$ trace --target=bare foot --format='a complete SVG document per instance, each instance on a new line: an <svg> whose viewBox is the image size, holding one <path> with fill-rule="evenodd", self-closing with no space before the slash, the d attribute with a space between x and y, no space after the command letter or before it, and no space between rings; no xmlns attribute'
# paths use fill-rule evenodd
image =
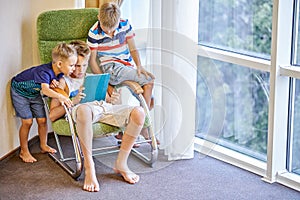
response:
<svg viewBox="0 0 300 200"><path fill-rule="evenodd" d="M53 148L47 145L45 146L41 146L40 149L41 147L41 152L44 153L56 153L57 151Z"/></svg>
<svg viewBox="0 0 300 200"><path fill-rule="evenodd" d="M139 177L138 175L134 173L130 170L128 168L125 170L118 169L116 166L114 169L113 167L114 172L118 174L122 174L121 175L124 179L127 182L131 184L134 184L138 182L139 181Z"/></svg>
<svg viewBox="0 0 300 200"><path fill-rule="evenodd" d="M21 151L19 155L19 156L22 160L22 161L26 163L30 163L37 162L37 160L29 153L31 152L23 152Z"/></svg>
<svg viewBox="0 0 300 200"><path fill-rule="evenodd" d="M83 189L84 190L91 192L98 192L100 188L99 189L99 185L95 172L95 170L85 170L85 177Z"/></svg>

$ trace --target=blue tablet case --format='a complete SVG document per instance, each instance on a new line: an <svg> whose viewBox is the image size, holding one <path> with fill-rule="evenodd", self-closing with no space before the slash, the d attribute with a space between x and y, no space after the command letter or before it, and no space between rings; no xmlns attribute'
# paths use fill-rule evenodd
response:
<svg viewBox="0 0 300 200"><path fill-rule="evenodd" d="M85 98L81 100L81 103L90 102L96 100L105 100L107 90L110 78L110 74L106 73L104 74L87 74L84 81L84 86L85 88L83 92L87 95L86 96Z"/></svg>

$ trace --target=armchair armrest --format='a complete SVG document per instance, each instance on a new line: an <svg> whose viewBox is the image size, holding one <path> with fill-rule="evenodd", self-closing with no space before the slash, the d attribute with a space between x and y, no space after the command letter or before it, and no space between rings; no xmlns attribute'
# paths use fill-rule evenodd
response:
<svg viewBox="0 0 300 200"><path fill-rule="evenodd" d="M126 86L130 88L134 93L138 95L143 93L143 90L141 86L137 83L133 81L125 81L123 82L118 85L119 87L122 86Z"/></svg>

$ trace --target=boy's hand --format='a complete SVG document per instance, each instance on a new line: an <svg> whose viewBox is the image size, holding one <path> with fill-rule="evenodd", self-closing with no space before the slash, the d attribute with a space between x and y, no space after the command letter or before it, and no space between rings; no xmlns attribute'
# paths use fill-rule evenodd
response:
<svg viewBox="0 0 300 200"><path fill-rule="evenodd" d="M83 94L84 87L80 86L82 87L80 88L78 94L74 97L72 101L73 105L75 105L79 103L80 103L81 100L85 98L86 94L84 92Z"/></svg>
<svg viewBox="0 0 300 200"><path fill-rule="evenodd" d="M114 105L119 104L121 104L121 97L120 99L121 93L121 89L118 90L118 91L114 89L113 88L112 93L110 96L107 92L105 101Z"/></svg>
<svg viewBox="0 0 300 200"><path fill-rule="evenodd" d="M65 105L69 108L73 106L73 104L71 100L71 98L70 100L67 96L66 98L65 96L60 94L58 100L59 98L59 102L63 105Z"/></svg>
<svg viewBox="0 0 300 200"><path fill-rule="evenodd" d="M53 88L51 89L56 88L59 86L59 81L58 81L54 79L53 79L51 83L50 84L50 88Z"/></svg>
<svg viewBox="0 0 300 200"><path fill-rule="evenodd" d="M110 98L111 104L116 105L116 104L120 104L120 96L121 96L119 91L114 90Z"/></svg>
<svg viewBox="0 0 300 200"><path fill-rule="evenodd" d="M137 72L139 77L141 74L144 74L148 80L150 76L151 79L155 79L154 75L146 70L141 66L137 68Z"/></svg>

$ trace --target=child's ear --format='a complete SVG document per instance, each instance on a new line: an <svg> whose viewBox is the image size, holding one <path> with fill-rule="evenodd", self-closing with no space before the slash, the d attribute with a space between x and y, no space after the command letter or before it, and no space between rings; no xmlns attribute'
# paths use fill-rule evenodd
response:
<svg viewBox="0 0 300 200"><path fill-rule="evenodd" d="M57 61L57 68L61 69L59 68L61 68L62 61Z"/></svg>

